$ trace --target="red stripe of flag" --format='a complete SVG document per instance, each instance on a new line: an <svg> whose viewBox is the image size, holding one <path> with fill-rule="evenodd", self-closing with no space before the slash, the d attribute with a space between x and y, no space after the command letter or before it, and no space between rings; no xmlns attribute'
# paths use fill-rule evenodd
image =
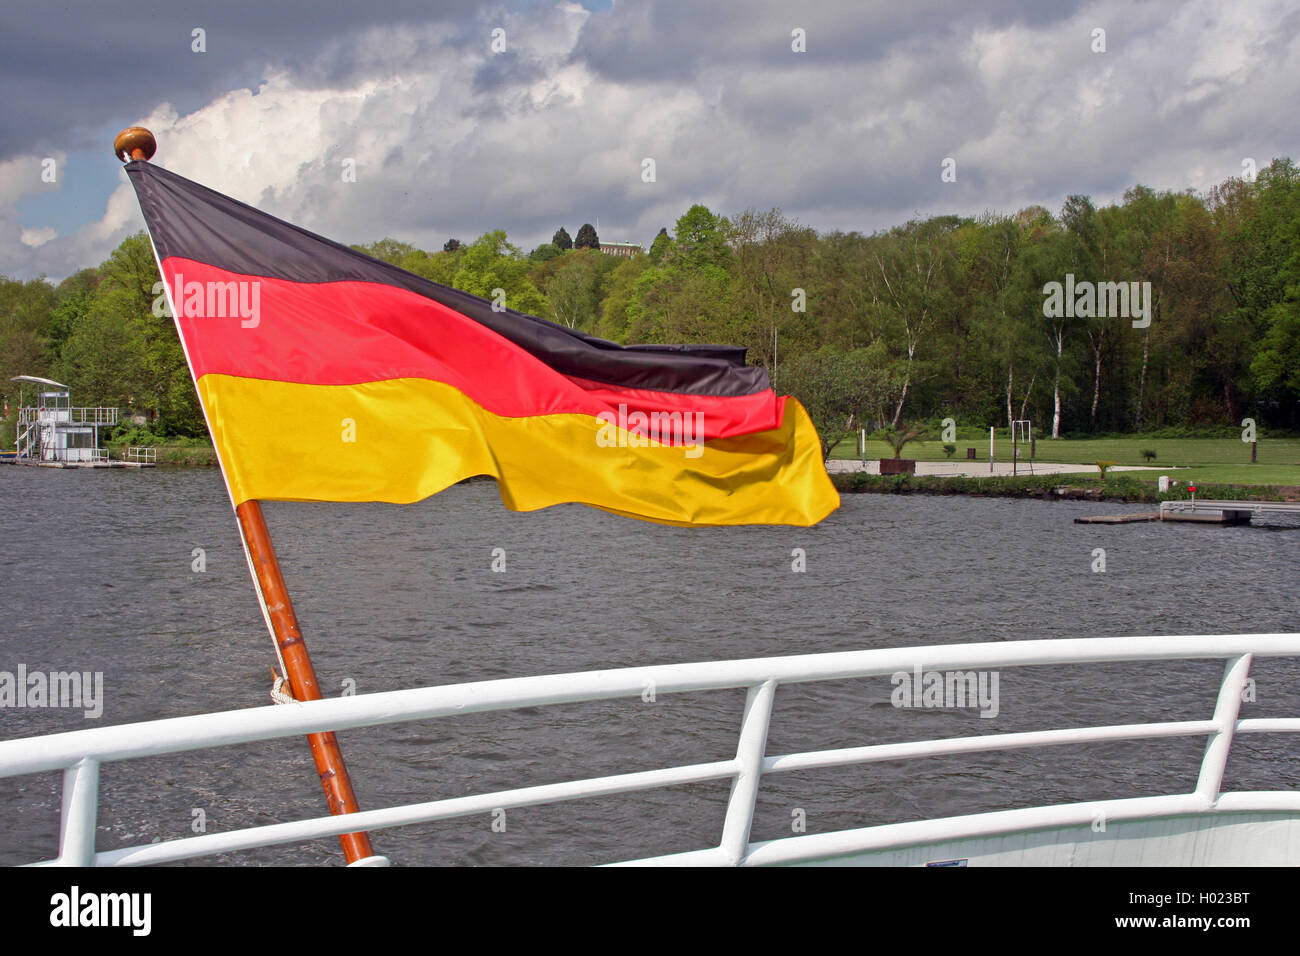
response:
<svg viewBox="0 0 1300 956"><path fill-rule="evenodd" d="M424 378L451 385L489 411L512 418L567 413L615 416L620 425L636 413L698 413L703 432L692 435L697 441L779 428L784 406L770 389L746 395L716 396L615 386L567 376L474 319L417 293L388 284L360 281L310 283L234 273L207 264L173 256L163 260L163 271L177 307L196 378L212 373L314 385L346 385L403 378Z"/></svg>

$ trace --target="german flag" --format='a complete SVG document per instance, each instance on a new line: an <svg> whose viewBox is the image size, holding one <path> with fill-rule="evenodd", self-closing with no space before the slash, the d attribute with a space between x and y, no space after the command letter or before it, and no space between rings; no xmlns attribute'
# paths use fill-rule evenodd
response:
<svg viewBox="0 0 1300 956"><path fill-rule="evenodd" d="M641 519L681 525L815 524L840 504L823 466L817 435L805 411L793 398L776 396L763 369L744 364L744 349L714 346L621 346L429 281L304 230L139 159L125 165L143 210L182 342L235 506L250 499L414 503L472 475L493 476L506 507L522 512L573 501Z"/></svg>

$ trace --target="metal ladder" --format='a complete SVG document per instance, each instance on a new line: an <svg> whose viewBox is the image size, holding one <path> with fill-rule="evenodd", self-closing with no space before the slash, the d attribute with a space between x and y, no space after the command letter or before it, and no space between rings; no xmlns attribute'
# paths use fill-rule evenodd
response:
<svg viewBox="0 0 1300 956"><path fill-rule="evenodd" d="M35 422L22 422L15 443L18 458L34 457L39 445L39 430Z"/></svg>

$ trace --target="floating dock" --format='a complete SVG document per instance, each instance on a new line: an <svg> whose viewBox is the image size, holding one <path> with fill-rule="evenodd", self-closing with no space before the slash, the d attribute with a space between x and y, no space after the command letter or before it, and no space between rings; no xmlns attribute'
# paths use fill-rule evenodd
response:
<svg viewBox="0 0 1300 956"><path fill-rule="evenodd" d="M1177 520L1187 521L1204 520L1216 520L1212 517L1197 517L1219 515L1223 523L1247 523L1254 517L1270 514L1286 514L1300 516L1300 501L1235 501L1206 499L1202 500L1181 500L1161 502L1159 512L1162 521Z"/></svg>
<svg viewBox="0 0 1300 956"><path fill-rule="evenodd" d="M1143 513L1115 515L1076 517L1074 523L1089 524L1119 524L1158 521L1160 515L1156 512Z"/></svg>
<svg viewBox="0 0 1300 956"><path fill-rule="evenodd" d="M1161 502L1158 511L1132 514L1076 517L1073 522L1083 524L1118 524L1155 521L1205 523L1222 525L1249 523L1252 518L1266 514L1287 514L1300 515L1300 502L1287 501L1173 500Z"/></svg>
<svg viewBox="0 0 1300 956"><path fill-rule="evenodd" d="M147 468L156 467L156 463L151 461L98 460L94 461L46 461L24 458L18 458L11 455L0 457L0 464L10 464L19 466L64 469Z"/></svg>

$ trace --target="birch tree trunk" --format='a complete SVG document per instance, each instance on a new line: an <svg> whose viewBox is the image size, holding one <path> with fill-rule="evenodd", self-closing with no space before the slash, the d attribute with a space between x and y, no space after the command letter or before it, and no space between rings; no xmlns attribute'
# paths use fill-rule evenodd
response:
<svg viewBox="0 0 1300 956"><path fill-rule="evenodd" d="M1061 367L1063 351L1063 327L1058 326L1055 334L1056 344L1056 357L1053 394L1054 398L1054 405L1052 427L1052 439L1059 439L1060 435L1061 401L1060 389Z"/></svg>
<svg viewBox="0 0 1300 956"><path fill-rule="evenodd" d="M1027 418L1027 406L1031 396L1034 384L1036 380L1036 373L1031 379L1029 385L1026 390L1022 403L1019 418L1023 420Z"/></svg>
<svg viewBox="0 0 1300 956"><path fill-rule="evenodd" d="M907 368L902 389L898 403L897 403L891 423L896 428L905 404L910 385L910 380L914 351L914 347L909 347Z"/></svg>
<svg viewBox="0 0 1300 956"><path fill-rule="evenodd" d="M1008 367L1008 376L1006 390L1006 403L1008 427L1013 419L1013 367L1009 362Z"/></svg>
<svg viewBox="0 0 1300 956"><path fill-rule="evenodd" d="M1100 376L1102 360L1102 348L1104 341L1104 331L1099 331L1095 339L1092 333L1088 333L1091 346L1094 353L1094 387L1090 415L1090 427L1095 430L1097 411L1099 403L1100 383Z"/></svg>
<svg viewBox="0 0 1300 956"><path fill-rule="evenodd" d="M1134 429L1139 430L1143 422L1145 380L1147 375L1149 356L1150 333L1148 329L1144 337L1143 349L1134 422Z"/></svg>

